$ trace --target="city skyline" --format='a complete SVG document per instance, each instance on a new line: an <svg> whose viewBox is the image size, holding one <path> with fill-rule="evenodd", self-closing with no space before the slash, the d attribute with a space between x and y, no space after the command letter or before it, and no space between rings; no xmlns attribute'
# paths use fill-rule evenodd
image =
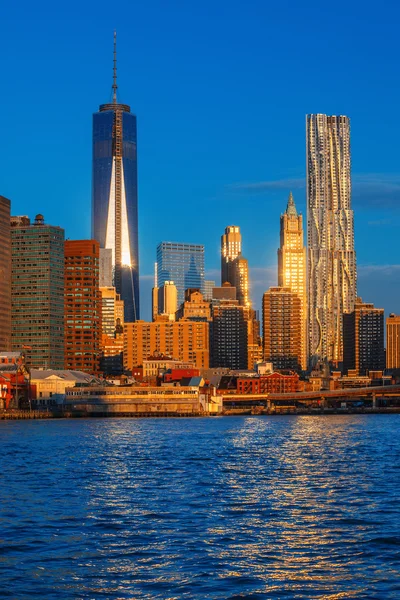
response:
<svg viewBox="0 0 400 600"><path fill-rule="evenodd" d="M139 207L142 299L146 304L140 318L151 318L151 291L154 248L163 239L206 244L206 277L218 280L220 231L232 221L240 226L246 245L253 305L259 309L262 293L277 282L275 254L280 239L276 224L290 189L294 192L298 209L305 216L305 179L304 116L311 111L347 115L352 119L353 203L355 214L355 244L358 256L358 294L389 312L399 312L400 266L397 262L395 228L400 185L395 148L397 124L389 117L396 93L390 78L391 28L378 49L366 37L377 24L376 16L364 11L361 24L356 10L347 11L349 27L357 22L356 40L364 39L363 58L370 57L367 70L353 51L344 65L331 60L329 73L319 68L319 85L310 92L300 83L307 49L307 27L299 7L293 7L293 21L284 21L288 35L285 54L269 56L268 48L278 41L272 27L285 19L282 9L274 8L267 21L263 7L258 3L254 12L231 7L229 27L225 36L226 50L219 48L216 30L225 15L223 8L215 8L215 28L206 21L206 7L197 16L211 39L207 50L197 51L190 27L179 41L188 45L189 57L177 55L179 44L163 33L153 48L142 31L136 31L133 39L122 19L111 25L104 19L96 30L87 33L91 45L71 44L71 32L79 33L73 23L68 35L56 36L53 30L47 31L46 44L51 44L52 52L48 59L53 78L51 89L30 78L19 81L15 77L27 60L28 74L43 47L41 40L28 57L23 53L22 32L32 39L10 6L4 16L10 27L5 33L15 51L10 58L10 110L3 122L4 147L2 151L3 176L1 193L12 200L12 214L43 212L49 222L63 226L69 239L90 238L90 116L109 87L111 67L110 44L114 27L118 30L120 51L119 90L122 100L129 100L140 124ZM26 178L15 178L12 156L18 154L16 144L23 134L17 114L23 101L29 116L31 135L38 140L37 151L26 168ZM245 37L241 61L225 62L243 25ZM206 234L193 209L201 204L214 213ZM324 58L316 58L318 66L334 57L339 48L330 29L324 34L331 43ZM250 25L257 31L268 30L272 36L261 44L246 33ZM45 177L40 162L40 150L51 147ZM44 111L38 85L56 102ZM135 22L150 23L150 13L140 8ZM153 62L162 43L166 53L160 68ZM166 222L161 215L166 205L179 216ZM238 94L229 93L238 76L244 84ZM233 115L241 113L234 136L230 132ZM331 84L340 70L346 88ZM183 69L188 86L183 96L179 69ZM161 6L155 23L169 18ZM55 113L58 117L56 139L51 134ZM79 133L80 144L72 152L72 141ZM77 84L81 93L79 103L73 100ZM250 151L236 153L236 142ZM34 42L45 26L39 22ZM375 94L375 85L380 85L386 93ZM259 76L266 69L269 84ZM379 114L381 118L366 120L371 114ZM214 89L210 98L206 92L209 85ZM56 178L66 183L62 187L56 184ZM68 105L64 120L58 119ZM304 32L296 26L298 16ZM77 72L77 55L82 66ZM270 82L276 84L271 95ZM164 147L169 146L166 161ZM372 235L376 243L367 243ZM219 83L221 66L224 76ZM191 72L185 70L190 60ZM184 10L180 20L188 17ZM351 81L356 71L357 81Z"/></svg>

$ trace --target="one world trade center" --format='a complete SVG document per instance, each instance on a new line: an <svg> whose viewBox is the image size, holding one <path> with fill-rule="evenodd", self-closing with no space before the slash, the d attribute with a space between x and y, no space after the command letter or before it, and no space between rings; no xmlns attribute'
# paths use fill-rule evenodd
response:
<svg viewBox="0 0 400 600"><path fill-rule="evenodd" d="M136 116L130 112L129 105L117 103L116 35L114 32L114 49L113 94L111 103L100 105L99 111L93 115L93 162L92 185L92 237L100 242L100 248L111 249L113 274L113 284L124 302L125 321L132 322L139 319L139 268L138 245L138 204L137 181L137 129Z"/></svg>

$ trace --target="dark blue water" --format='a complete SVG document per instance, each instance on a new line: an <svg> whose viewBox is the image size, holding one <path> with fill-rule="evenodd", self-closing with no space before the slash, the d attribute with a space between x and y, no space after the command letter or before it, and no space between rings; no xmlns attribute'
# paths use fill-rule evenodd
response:
<svg viewBox="0 0 400 600"><path fill-rule="evenodd" d="M78 599L175 598L383 599L400 598L400 415L316 417L243 417L196 419L137 419L0 422L0 598Z"/></svg>

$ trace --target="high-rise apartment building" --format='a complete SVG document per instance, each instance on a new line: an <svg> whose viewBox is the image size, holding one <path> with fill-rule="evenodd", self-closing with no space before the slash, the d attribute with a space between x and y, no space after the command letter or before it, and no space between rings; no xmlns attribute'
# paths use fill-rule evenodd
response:
<svg viewBox="0 0 400 600"><path fill-rule="evenodd" d="M273 363L275 369L288 369L297 370L301 369L302 347L302 309L300 297L289 288L277 287L271 287L263 296L263 342L264 360Z"/></svg>
<svg viewBox="0 0 400 600"><path fill-rule="evenodd" d="M303 370L307 369L307 305L306 282L306 249L304 245L303 220L302 215L297 213L292 193L290 193L286 210L280 217L280 247L278 250L278 287L288 288L298 295L301 301L302 325L301 341L302 345L300 362Z"/></svg>
<svg viewBox="0 0 400 600"><path fill-rule="evenodd" d="M159 316L155 322L138 321L134 323L125 323L124 330L124 368L130 371L135 367L142 366L145 360L156 353L166 355L178 360L193 364L196 368L209 368L209 324L205 322L197 322L189 320L181 320L177 322L172 322L165 316Z"/></svg>
<svg viewBox="0 0 400 600"><path fill-rule="evenodd" d="M101 321L101 294L99 288L99 243L95 240L66 240L65 246L65 369L82 371L92 374L99 373L99 366L102 328Z"/></svg>
<svg viewBox="0 0 400 600"><path fill-rule="evenodd" d="M350 370L356 370L357 375L367 375L369 371L385 369L384 330L384 309L377 308L371 303L364 303L361 298L357 298L353 313L343 314L343 369L346 374Z"/></svg>
<svg viewBox="0 0 400 600"><path fill-rule="evenodd" d="M10 201L6 198L0 195L0 351L11 351L11 242L10 219Z"/></svg>
<svg viewBox="0 0 400 600"><path fill-rule="evenodd" d="M400 315L396 315L392 313L386 320L386 365L387 369L400 369Z"/></svg>
<svg viewBox="0 0 400 600"><path fill-rule="evenodd" d="M240 305L237 300L221 300L213 303L212 314L212 352L211 367L223 367L231 369L248 369L248 309Z"/></svg>
<svg viewBox="0 0 400 600"><path fill-rule="evenodd" d="M93 152L92 205L92 237L99 241L101 248L112 249L113 284L124 302L125 320L131 322L139 318L139 266L138 243L138 203L137 180L137 129L136 116L130 112L129 105L117 103L116 57L115 36L114 37L114 61L113 98L111 103L101 105L98 112L93 115Z"/></svg>
<svg viewBox="0 0 400 600"><path fill-rule="evenodd" d="M191 288L197 288L204 292L204 246L193 244L166 242L161 242L157 247L157 287L159 288L167 281L173 281L176 286L178 293L178 307L184 300L185 294L185 290Z"/></svg>
<svg viewBox="0 0 400 600"><path fill-rule="evenodd" d="M354 236L353 213L351 205L350 140L350 122L347 116L329 116L322 114L307 115L307 226L308 260L308 349L310 358L338 362L343 360L343 341L342 314L353 312L356 298L356 260L354 248Z"/></svg>
<svg viewBox="0 0 400 600"><path fill-rule="evenodd" d="M123 373L123 349L124 341L123 337L124 315L124 304L114 287L100 287L102 324L101 349L100 370L106 375L116 375Z"/></svg>
<svg viewBox="0 0 400 600"><path fill-rule="evenodd" d="M43 215L38 214L32 226L28 217L11 217L12 271L11 293L12 297L12 351L24 349L26 356L26 363L32 368L64 369L64 232L62 228L45 224Z"/></svg>
<svg viewBox="0 0 400 600"><path fill-rule="evenodd" d="M237 293L237 299L242 306L250 307L251 303L249 293L248 261L242 255L242 243L240 229L238 226L227 226L225 232L221 237L221 285L227 282L236 287Z"/></svg>

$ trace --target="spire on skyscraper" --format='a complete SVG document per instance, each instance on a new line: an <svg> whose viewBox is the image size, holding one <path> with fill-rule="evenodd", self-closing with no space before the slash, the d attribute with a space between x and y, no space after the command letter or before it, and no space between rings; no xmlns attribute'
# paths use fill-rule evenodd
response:
<svg viewBox="0 0 400 600"><path fill-rule="evenodd" d="M296 217L298 216L293 197L292 192L290 192L288 200L286 212L288 216L292 217Z"/></svg>
<svg viewBox="0 0 400 600"><path fill-rule="evenodd" d="M113 83L112 87L113 91L113 104L117 104L117 87L118 89L117 82L117 62L116 41L116 31L114 31L114 41L113 62Z"/></svg>

